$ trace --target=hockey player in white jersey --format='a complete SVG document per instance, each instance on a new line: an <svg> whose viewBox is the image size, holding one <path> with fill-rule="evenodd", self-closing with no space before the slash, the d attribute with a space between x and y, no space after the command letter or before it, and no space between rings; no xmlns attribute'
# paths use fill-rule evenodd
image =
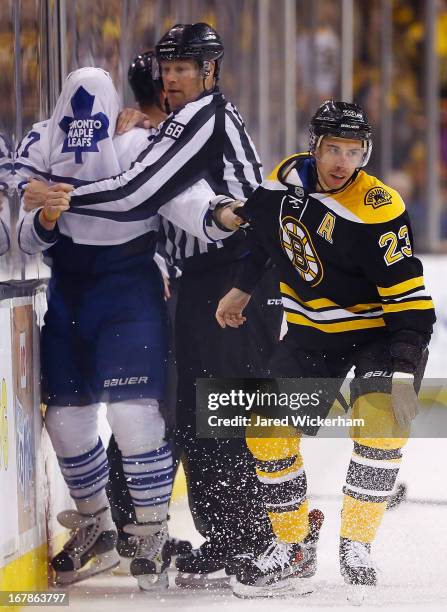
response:
<svg viewBox="0 0 447 612"><path fill-rule="evenodd" d="M111 517L105 490L108 474L107 458L97 430L97 414L100 401L108 403L108 419L123 457L123 466L136 515L136 523L126 527L137 541L136 575L141 588L167 586L168 553L166 518L172 486L172 453L165 437L165 424L158 408L164 394L167 345L165 308L161 278L153 258L159 223L158 214L117 222L105 210L73 212L66 201L56 203L49 201L42 207L21 214L18 229L19 246L26 253L45 251L52 267L48 309L42 334L42 362L44 399L48 406L45 422L63 474L77 509L61 515L61 523L76 530L74 535L52 562L59 583L71 583L112 567L119 562L115 549L116 533ZM76 71L67 78L51 119L35 125L18 150L17 170L22 179L34 177L76 185L123 171L134 156L150 145L147 131L137 130L113 139L119 104L118 97L108 74L99 69L85 68ZM180 223L186 216L181 198L185 198L196 212L195 201L205 212L212 191L199 183L174 200L166 203L165 214ZM93 557L94 564L85 567Z"/></svg>
<svg viewBox="0 0 447 612"><path fill-rule="evenodd" d="M183 260L184 268L176 316L176 347L179 379L177 408L178 442L187 454L190 488L196 525L207 541L187 559L177 559L177 567L187 580L200 574L205 580L208 574L222 569L241 553L252 552L262 539L269 539L271 529L260 500L254 475L255 464L242 440L197 439L195 426L196 408L195 381L202 376L237 377L260 371L279 336L281 315L280 307L268 307L268 299L279 295L272 279L251 303L254 324L228 336L216 326L213 305L230 286L242 259L248 255L247 243L242 232L211 243L196 238L198 217L189 203L185 208L190 220L190 231L175 221L162 222L166 237L166 254L175 261ZM224 49L218 33L206 23L175 25L165 34L156 46L157 58L161 67L164 86L172 112L163 124L152 143L124 174L76 188L72 193L70 211L79 214L107 214L111 219L127 221L147 218L158 209L161 213L168 200L200 180L205 181L214 192L238 199L246 199L262 180L262 168L259 157L236 107L224 97L216 85ZM212 237L217 227L211 213L202 218L203 232ZM47 199L55 203L68 200L57 195ZM275 328L267 323L266 318L275 319Z"/></svg>

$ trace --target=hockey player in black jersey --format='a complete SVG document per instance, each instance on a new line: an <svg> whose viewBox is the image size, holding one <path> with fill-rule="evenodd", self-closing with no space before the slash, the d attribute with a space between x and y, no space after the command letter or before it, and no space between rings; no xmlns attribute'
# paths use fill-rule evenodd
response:
<svg viewBox="0 0 447 612"><path fill-rule="evenodd" d="M268 375L279 378L344 378L353 365L356 373L351 385L351 405L354 418L364 418L365 426L351 429L354 446L345 484L340 536L340 570L347 584L375 586L377 577L369 554L397 477L404 447L417 410L417 397L427 358L427 348L435 319L433 302L425 289L421 262L414 256L410 221L399 193L364 171L372 149L371 129L362 108L354 104L330 100L319 107L310 124L310 153L293 155L282 162L242 207L236 202L214 212L218 222L234 228L243 218L254 247L231 291L220 301L216 316L221 327L237 327L245 321L242 312L260 275L266 258L271 256L277 267L288 330L271 361ZM317 555L314 541L309 546L309 520L306 497L306 481L300 449L300 432L289 438L284 428L276 427L269 437L256 437L256 432L249 428L247 442L257 462L257 474L263 488L264 501L277 540L239 573L234 592L241 596L262 596L286 589L289 575L302 576L302 566ZM319 412L326 417L335 398L335 391Z"/></svg>

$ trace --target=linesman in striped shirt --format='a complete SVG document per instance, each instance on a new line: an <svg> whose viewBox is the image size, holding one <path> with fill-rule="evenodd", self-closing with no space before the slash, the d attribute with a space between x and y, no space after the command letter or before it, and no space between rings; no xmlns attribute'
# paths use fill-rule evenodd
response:
<svg viewBox="0 0 447 612"><path fill-rule="evenodd" d="M289 330L270 363L270 375L280 378L336 378L333 391L307 414L325 418L350 367L356 368L350 396L354 419L363 419L365 425L351 428L354 447L346 478L340 534L340 570L349 585L374 586L377 579L370 553L396 480L412 420L417 415L417 395L425 367L435 314L433 303L425 288L421 262L414 255L410 221L400 194L364 171L372 149L371 128L363 110L355 104L330 100L321 105L311 121L309 153L295 154L282 162L238 212L248 224L254 248L232 290L221 302L216 316L221 325L237 326L243 323L242 311L269 255L279 271L281 292ZM300 430L277 426L268 437L257 437L254 428L249 429L248 444L257 461L257 470L276 541L237 575L236 594L247 596L265 595L265 591L283 591L290 575L308 577L315 573L317 528L322 519L308 514L305 473L300 448ZM299 428L313 436L319 427Z"/></svg>
<svg viewBox="0 0 447 612"><path fill-rule="evenodd" d="M163 224L167 256L183 264L176 316L176 348L178 376L177 425L176 442L183 448L188 476L189 492L196 526L206 540L199 550L177 559L178 585L207 584L211 574L221 570L240 553L251 552L271 537L271 528L260 500L254 461L242 440L197 439L195 425L195 379L201 377L242 377L256 374L263 367L279 336L281 315L275 283L268 276L251 303L251 326L227 333L218 327L213 316L219 299L232 287L239 269L248 253L248 246L243 232L229 231L215 221L214 209L223 206L227 198L243 200L250 196L262 181L262 165L237 108L225 99L217 85L224 48L218 33L206 23L173 26L155 47L165 91L171 112L148 147L138 157L127 172L115 177L79 187L70 194L60 194L56 188L48 192L48 199L71 199L71 209L115 219L124 223L146 219L163 207L165 220ZM206 213L186 208L183 229L169 220L165 203L192 185L203 182L221 197L215 198ZM208 241L197 239L193 231L200 224Z"/></svg>

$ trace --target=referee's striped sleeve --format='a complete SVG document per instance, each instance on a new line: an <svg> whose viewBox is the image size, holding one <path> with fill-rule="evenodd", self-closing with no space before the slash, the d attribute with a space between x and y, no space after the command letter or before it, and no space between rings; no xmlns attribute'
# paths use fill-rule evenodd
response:
<svg viewBox="0 0 447 612"><path fill-rule="evenodd" d="M200 155L213 134L215 122L215 106L211 101L205 104L191 105L193 109L188 109L174 116L173 120L166 120L159 138L147 148L145 155L140 155L139 160L126 172L116 177L96 182L76 189L72 192L71 207L84 207L89 210L121 212L127 212L141 205L155 213L159 207L173 197L178 188L178 177L180 173L183 190L197 180L203 165ZM178 138L172 137L168 131L173 121L180 132Z"/></svg>
<svg viewBox="0 0 447 612"><path fill-rule="evenodd" d="M245 127L234 106L228 103L225 113L224 170L224 181L226 182L228 193L237 199L244 199L248 198L262 181L262 166L255 148L245 129Z"/></svg>

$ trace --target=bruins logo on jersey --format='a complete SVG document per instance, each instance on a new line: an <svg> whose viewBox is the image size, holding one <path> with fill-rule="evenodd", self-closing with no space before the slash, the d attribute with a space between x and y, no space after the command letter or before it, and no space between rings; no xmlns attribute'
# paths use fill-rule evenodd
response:
<svg viewBox="0 0 447 612"><path fill-rule="evenodd" d="M312 241L307 229L300 221L295 218L287 215L282 221L280 232L281 243L284 251L297 271L303 279L310 283L312 287L318 285L321 281L323 277L323 269L319 258L312 243Z"/></svg>
<svg viewBox="0 0 447 612"><path fill-rule="evenodd" d="M371 206L375 209L388 204L392 203L392 195L382 187L378 186L372 188L366 193L364 201L366 206L367 205Z"/></svg>

